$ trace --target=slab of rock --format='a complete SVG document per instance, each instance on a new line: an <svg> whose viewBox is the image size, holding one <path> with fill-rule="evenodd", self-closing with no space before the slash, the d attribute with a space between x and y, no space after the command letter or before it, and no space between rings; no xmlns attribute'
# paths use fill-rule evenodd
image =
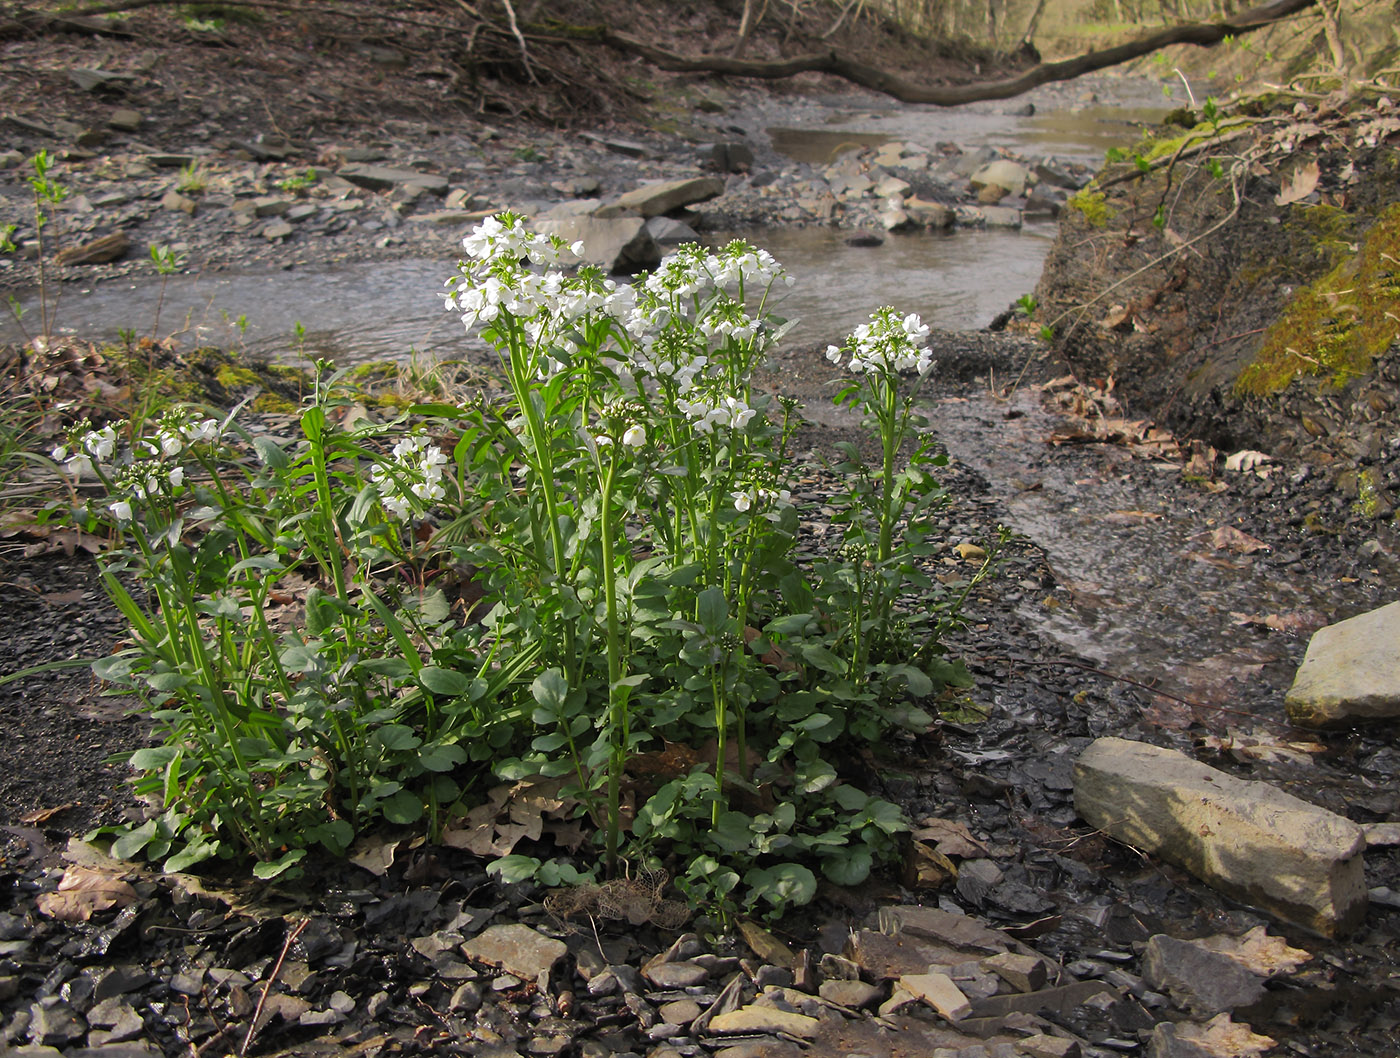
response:
<svg viewBox="0 0 1400 1058"><path fill-rule="evenodd" d="M972 1012L972 1007L967 997L948 975L941 973L927 973L900 976L898 985L930 1006L949 1022L956 1022L969 1016Z"/></svg>
<svg viewBox="0 0 1400 1058"><path fill-rule="evenodd" d="M971 174L970 182L974 189L979 191L986 186L996 186L1006 189L1009 194L1019 195L1023 193L1027 185L1034 182L1034 177L1028 170L1016 163L1003 159L999 159L981 167Z"/></svg>
<svg viewBox="0 0 1400 1058"><path fill-rule="evenodd" d="M130 87L135 78L129 74L112 72L94 68L75 67L68 71L69 80L83 91L94 92L105 90L112 91L125 91Z"/></svg>
<svg viewBox="0 0 1400 1058"><path fill-rule="evenodd" d="M1285 701L1288 717L1293 723L1315 727L1356 719L1400 718L1400 601L1323 628L1314 633Z"/></svg>
<svg viewBox="0 0 1400 1058"><path fill-rule="evenodd" d="M1076 810L1088 823L1116 839L1179 864L1212 886L1287 920L1329 936L1348 931L1364 919L1367 903L1362 861L1365 839L1359 825L1261 782L1243 781L1170 750L1117 738L1099 738L1085 750L1074 766Z"/></svg>
<svg viewBox="0 0 1400 1058"><path fill-rule="evenodd" d="M336 175L358 186L375 191L386 191L405 186L420 188L427 192L438 195L446 195L450 187L447 178L410 169L401 169L365 164L351 164L340 167Z"/></svg>
<svg viewBox="0 0 1400 1058"><path fill-rule="evenodd" d="M196 212L197 204L195 200L186 196L175 190L169 190L161 197L161 205L164 210L175 212L183 212L191 216Z"/></svg>
<svg viewBox="0 0 1400 1058"><path fill-rule="evenodd" d="M523 924L492 925L476 937L462 945L462 951L469 959L502 969L526 981L535 981L543 974L547 974L567 952L567 946L561 941L547 937Z"/></svg>
<svg viewBox="0 0 1400 1058"><path fill-rule="evenodd" d="M727 141L713 144L709 150L709 159L712 166L721 172L734 173L747 171L754 163L754 152L748 144L741 141Z"/></svg>
<svg viewBox="0 0 1400 1058"><path fill-rule="evenodd" d="M1023 218L1020 210L1015 208L991 205L985 205L981 209L986 226L991 227L1019 229L1023 226Z"/></svg>
<svg viewBox="0 0 1400 1058"><path fill-rule="evenodd" d="M1277 1045L1272 1038L1254 1033L1248 1024L1234 1023L1228 1014L1220 1014L1205 1025L1188 1023L1176 1024L1166 1022L1155 1025L1146 1053L1148 1058L1256 1058Z"/></svg>
<svg viewBox="0 0 1400 1058"><path fill-rule="evenodd" d="M1048 969L1044 960L1036 957L1007 952L981 960L981 967L993 972L1018 992L1034 992L1044 987L1048 980Z"/></svg>
<svg viewBox="0 0 1400 1058"><path fill-rule="evenodd" d="M669 251L679 246L689 243L699 243L700 236L691 226L681 221L662 216L649 218L645 225L646 230L663 251Z"/></svg>
<svg viewBox="0 0 1400 1058"><path fill-rule="evenodd" d="M1018 1012L1030 1014L1043 1010L1065 1014L1101 994L1115 995L1115 990L1109 985L1101 981L1090 980L1041 990L1031 993L1012 993L997 995L974 1001L972 1005L972 1016L978 1018L995 1018Z"/></svg>
<svg viewBox="0 0 1400 1058"><path fill-rule="evenodd" d="M1183 941L1164 935L1157 935L1149 939L1144 953L1143 978L1154 990L1168 992L1196 1014L1210 1016L1255 1003L1265 995L1263 980L1230 957L1188 941Z"/></svg>
<svg viewBox="0 0 1400 1058"><path fill-rule="evenodd" d="M1004 953L1012 946L1009 938L1000 931L987 927L973 917L944 911L938 908L915 905L893 905L879 909L878 922L882 932L892 936L903 935L926 938L959 950L991 953ZM960 957L949 961L955 963L964 961L965 957Z"/></svg>
<svg viewBox="0 0 1400 1058"><path fill-rule="evenodd" d="M874 985L858 980L826 980L819 986L819 995L830 1002L849 1008L874 1007L883 997L883 990Z"/></svg>
<svg viewBox="0 0 1400 1058"><path fill-rule="evenodd" d="M108 127L123 132L138 132L143 122L143 118L140 112L127 108L119 108L110 115L107 121Z"/></svg>
<svg viewBox="0 0 1400 1058"><path fill-rule="evenodd" d="M966 955L949 946L915 936L892 937L880 932L864 930L851 934L845 954L861 968L865 975L877 981L894 979L907 974L926 973L930 964L953 965L965 960Z"/></svg>
<svg viewBox="0 0 1400 1058"><path fill-rule="evenodd" d="M124 232L116 231L84 244L60 250L55 256L55 261L60 265L96 264L107 263L123 258L130 249L130 240Z"/></svg>
<svg viewBox="0 0 1400 1058"><path fill-rule="evenodd" d="M912 197L905 200L903 208L912 222L927 228L942 230L952 226L955 218L954 211L949 207L940 203L928 201L917 197Z"/></svg>
<svg viewBox="0 0 1400 1058"><path fill-rule="evenodd" d="M712 199L724 192L724 180L711 176L645 184L624 194L614 201L595 210L593 215L600 218L631 216L648 218L669 213L682 207Z"/></svg>
<svg viewBox="0 0 1400 1058"><path fill-rule="evenodd" d="M730 1012L717 1015L709 1020L708 1030L717 1034L725 1035L755 1033L785 1033L803 1038L816 1037L822 1023L816 1018L767 1006L749 1005Z"/></svg>
<svg viewBox="0 0 1400 1058"><path fill-rule="evenodd" d="M598 218L592 215L559 218L546 217L536 220L536 228L540 233L557 235L570 244L580 240L584 245L582 259L608 271L630 273L656 267L661 259L660 249L645 227L645 221L639 217Z"/></svg>
<svg viewBox="0 0 1400 1058"><path fill-rule="evenodd" d="M1062 1037L1043 1034L1038 1034L1016 1042L1016 1046L1022 1054L1030 1058L1079 1058L1081 1050L1077 1041Z"/></svg>

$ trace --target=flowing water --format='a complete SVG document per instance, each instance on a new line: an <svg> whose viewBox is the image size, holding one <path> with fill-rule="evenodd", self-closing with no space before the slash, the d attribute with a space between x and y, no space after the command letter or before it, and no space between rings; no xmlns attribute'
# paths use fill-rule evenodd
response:
<svg viewBox="0 0 1400 1058"><path fill-rule="evenodd" d="M182 331L184 343L234 346L275 358L326 357L345 363L424 356L453 357L469 348L457 321L442 309L440 294L453 261L420 259L293 269L229 271L159 280L123 278L62 291L59 318L63 328L88 337L116 338L126 328L149 334L160 305L159 332ZM979 328L1034 286L1056 229L1052 222L1021 229L894 235L879 247L851 247L836 229L779 229L714 235L716 244L741 234L770 250L798 280L775 311L801 320L789 341L818 344L837 340L886 302L921 313L931 325L945 329ZM878 143L899 137L931 146L939 142L1003 148L1035 160L1047 155L1088 162L1101 159L1106 146L1132 141L1137 124L1161 114L1147 103L1158 90L1146 81L1116 80L1103 89L1126 105L1070 104L1071 90L1082 96L1086 89L1048 88L1028 96L1040 108L1032 115L1007 113L1021 102L951 108L891 106L872 96L873 106L851 109L849 101L797 103L775 116L754 115L746 123L767 128L773 147L796 161L822 161L841 143ZM7 316L0 324L0 341L23 340L23 333ZM37 297L20 296L37 319Z"/></svg>

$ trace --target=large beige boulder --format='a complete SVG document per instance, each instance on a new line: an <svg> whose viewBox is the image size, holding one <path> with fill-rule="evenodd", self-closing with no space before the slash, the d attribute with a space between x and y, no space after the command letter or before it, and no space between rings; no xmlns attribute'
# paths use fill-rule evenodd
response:
<svg viewBox="0 0 1400 1058"><path fill-rule="evenodd" d="M1352 720L1400 717L1400 601L1317 630L1311 639L1302 663L1285 700L1287 714L1294 723L1315 727Z"/></svg>
<svg viewBox="0 0 1400 1058"><path fill-rule="evenodd" d="M1291 922L1329 936L1345 932L1362 922L1368 903L1361 856L1366 842L1361 826L1264 783L1239 779L1171 750L1117 738L1099 738L1086 749L1074 766L1075 805L1080 815L1095 828L1131 846L1180 865L1215 888Z"/></svg>

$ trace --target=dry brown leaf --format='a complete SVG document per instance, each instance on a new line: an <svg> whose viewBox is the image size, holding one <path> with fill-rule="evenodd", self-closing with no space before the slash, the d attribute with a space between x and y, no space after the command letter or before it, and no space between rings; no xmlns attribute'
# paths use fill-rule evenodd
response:
<svg viewBox="0 0 1400 1058"><path fill-rule="evenodd" d="M1253 1058L1276 1046L1276 1041L1269 1037L1253 1033L1248 1024L1233 1022L1229 1013L1221 1013L1203 1026L1184 1022L1176 1026L1176 1038L1189 1041L1210 1055L1220 1058Z"/></svg>
<svg viewBox="0 0 1400 1058"><path fill-rule="evenodd" d="M1237 624L1248 625L1258 625L1277 631L1300 635L1308 635L1327 624L1327 618L1319 612L1303 610L1277 614L1252 615L1232 611L1231 616Z"/></svg>
<svg viewBox="0 0 1400 1058"><path fill-rule="evenodd" d="M1296 168L1291 177L1275 198L1275 203L1281 207L1303 200L1316 189L1321 174L1316 160Z"/></svg>
<svg viewBox="0 0 1400 1058"><path fill-rule="evenodd" d="M1115 510L1104 516L1103 521L1111 524L1126 525L1138 525L1161 519L1163 514L1156 512L1137 510Z"/></svg>
<svg viewBox="0 0 1400 1058"><path fill-rule="evenodd" d="M65 922L86 922L94 913L116 907L125 907L139 899L134 889L116 873L75 865L66 870L56 891L40 895L36 902L39 911L45 915Z"/></svg>
<svg viewBox="0 0 1400 1058"><path fill-rule="evenodd" d="M952 820L930 817L923 820L923 826L911 835L917 840L932 843L938 852L946 856L956 856L964 858L988 857L989 853L985 846L974 837L965 825Z"/></svg>
<svg viewBox="0 0 1400 1058"><path fill-rule="evenodd" d="M926 844L916 841L910 847L910 851L904 865L904 880L906 885L911 888L937 889L956 879L958 874L957 867L948 857Z"/></svg>
<svg viewBox="0 0 1400 1058"><path fill-rule="evenodd" d="M1225 736L1207 735L1201 739L1201 746L1228 754L1241 761L1284 762L1306 765L1313 764L1313 754L1325 752L1326 746L1313 741L1283 739L1263 729L1247 732L1230 727Z"/></svg>
<svg viewBox="0 0 1400 1058"><path fill-rule="evenodd" d="M1211 545L1215 550L1228 550L1241 554L1250 554L1263 550L1273 550L1271 545L1231 526L1221 526L1209 534Z"/></svg>
<svg viewBox="0 0 1400 1058"><path fill-rule="evenodd" d="M365 837L355 843L349 851L348 858L350 862L367 870L379 877L383 877L394 862L395 853L400 840L390 840L379 837Z"/></svg>
<svg viewBox="0 0 1400 1058"><path fill-rule="evenodd" d="M35 810L22 816L20 822L27 824L36 824L45 822L54 816L66 810L74 807L74 803L66 803L55 807Z"/></svg>

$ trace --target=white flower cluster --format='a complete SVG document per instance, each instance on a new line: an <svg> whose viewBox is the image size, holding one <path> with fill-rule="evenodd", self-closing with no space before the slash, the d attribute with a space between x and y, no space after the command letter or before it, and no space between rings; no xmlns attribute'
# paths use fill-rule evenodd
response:
<svg viewBox="0 0 1400 1058"><path fill-rule="evenodd" d="M761 488L756 489L735 491L731 493L735 509L741 513L747 512L755 506L771 505L777 508L792 506L791 493L789 489L772 490Z"/></svg>
<svg viewBox="0 0 1400 1058"><path fill-rule="evenodd" d="M376 464L371 473L371 482L378 491L382 505L395 519L404 520L409 517L414 505L412 497L425 504L445 498L446 492L441 482L448 456L424 434L410 434L399 441L391 451L396 465L387 468L384 464Z"/></svg>
<svg viewBox="0 0 1400 1058"><path fill-rule="evenodd" d="M889 374L915 371L921 376L926 375L933 367L932 353L923 347L931 330L917 314L900 315L891 307L882 307L872 314L869 323L859 326L846 340L844 347L829 346L826 353L827 359L838 364L843 354L849 353L848 366L853 373L871 372Z"/></svg>
<svg viewBox="0 0 1400 1058"><path fill-rule="evenodd" d="M709 434L717 427L742 430L757 413L743 400L730 396L712 396L708 398L702 395L695 401L678 398L675 405L691 420L696 433Z"/></svg>
<svg viewBox="0 0 1400 1058"><path fill-rule="evenodd" d="M715 253L693 244L681 247L635 288L614 283L595 268L583 268L573 277L552 269L541 274L531 269L536 264L558 265L581 254L581 243L568 247L555 237L531 234L517 215L506 213L486 219L463 243L467 256L448 283L447 306L459 311L467 329L497 321L503 312L520 322L529 340L543 348L539 370L543 377L563 367L550 350L574 354L577 323L582 317L613 320L626 346L625 355L636 375L658 381L700 434L711 434L716 428L743 429L757 413L737 395L714 351L732 343L759 350L767 337L760 320L749 314L745 299L753 292L765 300L773 284L793 281L771 255L738 239Z"/></svg>
<svg viewBox="0 0 1400 1058"><path fill-rule="evenodd" d="M54 448L50 454L56 462L63 463L65 471L75 479L80 479L86 474L93 473L95 465L110 462L116 450L117 437L116 424L110 424L98 430L92 429L90 422L84 420L68 432L66 442Z"/></svg>
<svg viewBox="0 0 1400 1058"><path fill-rule="evenodd" d="M507 212L487 219L462 241L466 255L457 274L447 279L446 307L459 313L466 330L495 322L503 311L521 322L532 342L556 341L570 352L575 351L564 335L570 324L589 314L602 312L624 318L633 308L633 290L604 277L599 270L587 267L571 278L555 268L576 262L584 247L580 241L569 245L557 237L532 233L525 228L523 218ZM549 271L537 272L535 266L551 266Z"/></svg>
<svg viewBox="0 0 1400 1058"><path fill-rule="evenodd" d="M142 502L157 496L163 488L176 489L184 484L185 475L184 466L177 464L167 466L152 458L132 463L117 475L114 484L125 496L110 503L108 508L120 523L133 521L135 511Z"/></svg>
<svg viewBox="0 0 1400 1058"><path fill-rule="evenodd" d="M136 482L134 494L139 500L153 493L144 487L158 473L168 478L179 476L172 484L179 486L183 481L183 467L176 467L166 470L141 462L144 458L157 461L174 457L191 445L218 442L221 426L216 418L197 420L185 411L176 410L167 413L159 421L153 436L136 440L130 453L132 469L121 477ZM70 430L64 443L54 448L50 454L55 461L63 463L65 471L76 480L95 472L97 467L114 463L117 450L118 429L126 424L121 422L95 429L86 420ZM124 520L129 520L129 515L118 515Z"/></svg>

